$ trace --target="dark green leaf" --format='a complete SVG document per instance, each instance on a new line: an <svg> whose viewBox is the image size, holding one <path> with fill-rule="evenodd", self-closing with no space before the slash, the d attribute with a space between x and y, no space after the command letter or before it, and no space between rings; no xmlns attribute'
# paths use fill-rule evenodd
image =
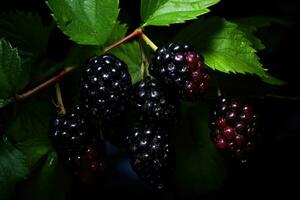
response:
<svg viewBox="0 0 300 200"><path fill-rule="evenodd" d="M31 170L35 166L39 159L43 156L49 151L50 147L48 136L48 126L50 118L50 102L40 100L36 99L33 99L23 104L22 103L18 110L16 119L14 120L8 128L5 133L27 157L26 161Z"/></svg>
<svg viewBox="0 0 300 200"><path fill-rule="evenodd" d="M141 74L140 70L141 64L141 55L139 46L138 42L132 42L121 45L110 52L125 62L128 66L130 74L132 78L132 82L134 83L140 80L141 80Z"/></svg>
<svg viewBox="0 0 300 200"><path fill-rule="evenodd" d="M28 173L28 169L26 161L26 158L23 153L10 143L6 137L2 136L0 139L0 196L2 200L7 199L9 199L9 197L15 186L16 182L23 179Z"/></svg>
<svg viewBox="0 0 300 200"><path fill-rule="evenodd" d="M9 99L0 99L0 109L11 102Z"/></svg>
<svg viewBox="0 0 300 200"><path fill-rule="evenodd" d="M268 16L252 16L250 17L240 18L233 21L234 22L238 24L240 24L257 28L262 28L271 26L273 24L278 24L286 26L289 26L290 24L290 23L286 21L281 19Z"/></svg>
<svg viewBox="0 0 300 200"><path fill-rule="evenodd" d="M19 12L15 12L5 13L0 15L0 38L3 37L10 41L13 46L18 48L21 55L27 57L38 55L45 53L48 45L48 38L50 30L50 27L43 25L42 20L40 16L36 14L22 12L18 11Z"/></svg>
<svg viewBox="0 0 300 200"><path fill-rule="evenodd" d="M29 80L29 75L28 71L27 71L21 67L21 60L19 55L17 49L13 48L12 47L6 40L2 39L0 39L0 97L3 99L7 99L14 98L14 97L19 91L25 87Z"/></svg>
<svg viewBox="0 0 300 200"><path fill-rule="evenodd" d="M225 164L222 156L213 144L210 138L210 132L208 128L208 119L209 115L208 106L204 104L183 103L182 119L178 128L176 127L176 148L177 157L176 158L177 165L176 166L176 181L180 186L181 192L193 196L193 195L197 196L209 193L219 188L221 185L226 175Z"/></svg>
<svg viewBox="0 0 300 200"><path fill-rule="evenodd" d="M187 20L194 19L203 14L209 12L208 6L209 7L219 2L221 0L142 0L141 5L141 17L143 21L143 26L153 25L160 26L164 26L175 23L182 23Z"/></svg>
<svg viewBox="0 0 300 200"><path fill-rule="evenodd" d="M244 33L240 31L238 25L237 25L222 18L216 17L198 21L190 25L179 33L174 39L176 41L186 42L191 44L201 52L205 58L205 61L210 68L226 73L254 74L258 76L265 82L275 85L282 85L284 82L271 77L262 66L263 65L259 62L259 58L256 54L256 50L252 46L251 42L247 39Z"/></svg>
<svg viewBox="0 0 300 200"><path fill-rule="evenodd" d="M58 24L61 30L74 41L79 44L96 45L100 45L104 44L109 37L115 26L117 19L119 11L118 7L119 1L117 0L102 1L96 0L48 0L48 5L53 12L54 17Z"/></svg>
<svg viewBox="0 0 300 200"><path fill-rule="evenodd" d="M59 163L55 152L52 151L48 153L46 160L38 171L32 175L32 176L27 182L27 184L24 184L23 189L19 195L15 195L23 198L21 199L36 200L41 200L39 199L48 200L64 200L66 197L66 193L68 190L70 183L70 178L66 172L63 168Z"/></svg>
<svg viewBox="0 0 300 200"><path fill-rule="evenodd" d="M246 38L251 42L253 47L257 50L261 50L265 48L265 46L260 39L255 36L254 34L258 29L270 26L273 24L276 24L287 25L289 24L285 21L277 18L264 16L254 16L250 17L240 18L232 21L237 24L239 26L239 30L240 30L244 33Z"/></svg>

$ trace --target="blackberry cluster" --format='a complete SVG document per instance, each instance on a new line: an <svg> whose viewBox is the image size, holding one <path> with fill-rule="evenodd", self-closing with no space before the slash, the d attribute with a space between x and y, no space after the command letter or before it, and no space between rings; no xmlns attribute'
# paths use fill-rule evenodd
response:
<svg viewBox="0 0 300 200"><path fill-rule="evenodd" d="M159 189L165 188L168 181L169 177L174 169L172 166L174 166L174 151L173 147L169 144L168 135L165 130L155 126L143 126L145 127L135 128L132 135L127 136L126 140L128 147L133 168L138 175L141 179Z"/></svg>
<svg viewBox="0 0 300 200"><path fill-rule="evenodd" d="M206 91L208 87L208 83L210 79L210 75L205 65L203 57L195 52L191 47L187 45L171 43L158 49L155 55L149 68L150 74L166 85L174 90L178 94L183 98L188 99L194 99L202 95Z"/></svg>
<svg viewBox="0 0 300 200"><path fill-rule="evenodd" d="M244 104L240 101L236 99L232 99L227 97L220 97L213 110L212 115L210 121L210 125L212 132L212 137L215 144L218 148L225 151L229 153L239 160L246 161L248 156L253 150L256 142L258 138L258 132L257 134L258 124L257 115L255 114L252 105Z"/></svg>
<svg viewBox="0 0 300 200"><path fill-rule="evenodd" d="M66 114L57 116L50 125L50 129L49 134L51 140L54 148L57 152L60 159L71 169L77 174L79 175L86 172L96 173L97 172L101 172L104 168L104 144L102 140L97 136L97 131L93 129L87 118L83 112L81 107L77 105Z"/></svg>
<svg viewBox="0 0 300 200"><path fill-rule="evenodd" d="M151 77L147 77L142 80L135 85L134 90L133 103L137 111L140 120L149 124L154 124L158 126L168 127L174 125L178 121L179 111L179 102L172 96L168 93L164 87L160 84L158 80L149 78Z"/></svg>
<svg viewBox="0 0 300 200"><path fill-rule="evenodd" d="M86 110L95 117L100 119L106 122L111 123L115 122L119 120L126 107L129 102L132 88L131 78L129 74L127 65L122 61L112 55L104 55L91 58L87 63L81 77L81 102Z"/></svg>

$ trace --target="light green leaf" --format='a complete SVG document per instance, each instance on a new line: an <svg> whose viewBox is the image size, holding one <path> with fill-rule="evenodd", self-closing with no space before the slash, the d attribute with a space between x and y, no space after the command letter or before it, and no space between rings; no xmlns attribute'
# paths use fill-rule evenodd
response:
<svg viewBox="0 0 300 200"><path fill-rule="evenodd" d="M198 104L186 102L182 104L182 119L178 127L175 128L176 162L176 169L175 178L180 187L180 192L188 196L186 197L197 196L207 194L221 187L226 175L225 163L222 155L215 147L210 138L210 131L208 127L209 113L208 106L202 103Z"/></svg>
<svg viewBox="0 0 300 200"><path fill-rule="evenodd" d="M204 56L206 64L211 68L226 73L254 74L260 77L265 82L275 85L281 85L283 81L276 80L270 76L259 61L259 58L256 54L257 51L252 46L251 42L246 37L244 33L240 31L238 25L237 25L222 18L216 17L198 21L190 25L179 33L174 39L176 41L186 42L192 44Z"/></svg>
<svg viewBox="0 0 300 200"><path fill-rule="evenodd" d="M48 44L48 40L49 34L51 27L43 25L42 19L39 15L35 14L18 11L19 12L13 12L0 14L0 38L4 37L6 40L10 41L13 46L18 48L21 55L27 57L29 57L44 54L46 51Z"/></svg>
<svg viewBox="0 0 300 200"><path fill-rule="evenodd" d="M106 43L105 47L106 46L110 45L116 42L125 37L126 33L128 29L127 25L125 24L120 24L120 22L117 22L111 34L106 42Z"/></svg>
<svg viewBox="0 0 300 200"><path fill-rule="evenodd" d="M0 39L0 97L3 99L10 99L14 97L19 91L25 87L29 80L29 75L28 71L27 71L21 67L21 60L19 55L17 49L13 48L12 47L6 40L2 39Z"/></svg>
<svg viewBox="0 0 300 200"><path fill-rule="evenodd" d="M5 132L5 133L15 144L27 157L26 161L31 169L36 166L37 162L49 151L50 147L50 143L48 137L48 126L50 118L51 107L50 102L36 99L33 99L29 101L20 105L17 112L17 118L13 121Z"/></svg>
<svg viewBox="0 0 300 200"><path fill-rule="evenodd" d="M120 1L116 0L111 0L107 1L101 0L48 0L48 6L53 11L53 15L59 26L62 31L74 41L79 44L96 45L100 45L104 44L109 37L116 23L119 11L118 5Z"/></svg>
<svg viewBox="0 0 300 200"><path fill-rule="evenodd" d="M139 46L138 42L132 42L121 45L110 52L125 62L128 66L129 71L132 79L133 84L134 83L140 80L141 80L141 74L140 70L141 64L141 55Z"/></svg>
<svg viewBox="0 0 300 200"><path fill-rule="evenodd" d="M142 0L141 5L141 17L143 22L143 26L153 25L160 26L164 26L176 23L182 23L188 20L194 19L203 14L209 12L208 6L209 7L219 2L221 0Z"/></svg>
<svg viewBox="0 0 300 200"><path fill-rule="evenodd" d="M9 197L11 193L15 187L17 181L22 180L29 173L26 161L26 158L23 153L14 146L8 141L7 137L1 135L0 140L0 196L2 200L7 199L9 199Z"/></svg>
<svg viewBox="0 0 300 200"><path fill-rule="evenodd" d="M259 51L260 50L261 50L265 49L265 45L262 43L261 39L260 39L253 34L258 30L255 27L251 26L244 25L242 24L238 24L238 26L239 30L243 32L245 36L252 44L253 48Z"/></svg>

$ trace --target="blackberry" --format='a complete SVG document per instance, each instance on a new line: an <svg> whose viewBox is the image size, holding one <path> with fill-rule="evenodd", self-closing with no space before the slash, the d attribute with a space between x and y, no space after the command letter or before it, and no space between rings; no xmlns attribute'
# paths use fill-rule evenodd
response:
<svg viewBox="0 0 300 200"><path fill-rule="evenodd" d="M220 97L217 102L213 110L210 121L210 127L212 131L212 137L216 147L220 149L230 153L234 157L243 162L247 161L247 158L253 150L258 138L258 121L257 116L254 111L252 106L248 104L244 104L240 101L236 99L232 98L224 97Z"/></svg>
<svg viewBox="0 0 300 200"><path fill-rule="evenodd" d="M158 49L152 61L152 63L149 67L149 71L151 75L171 88L180 96L186 99L194 99L202 95L206 91L208 87L208 83L210 79L210 75L207 69L202 56L198 54L189 46L185 44L178 44L172 43Z"/></svg>
<svg viewBox="0 0 300 200"><path fill-rule="evenodd" d="M168 134L162 129L156 127L144 126L146 127L134 128L132 135L126 137L132 167L140 178L147 183L159 189L165 188L168 181L173 172L175 163L174 162L174 150L168 140Z"/></svg>
<svg viewBox="0 0 300 200"><path fill-rule="evenodd" d="M83 104L85 109L95 117L107 122L114 122L118 120L124 111L130 99L131 91L132 87L131 78L129 74L127 65L122 61L112 55L104 55L91 58L87 63L82 73L81 80L81 101Z"/></svg>
<svg viewBox="0 0 300 200"><path fill-rule="evenodd" d="M155 79L151 79L150 77L146 77L146 78L137 83L134 88L134 95L133 102L138 114L139 118L143 121L149 123L154 124L165 127L173 125L178 121L179 111L179 102L174 99L177 99L169 95L164 87Z"/></svg>
<svg viewBox="0 0 300 200"><path fill-rule="evenodd" d="M53 147L56 151L59 157L64 163L68 167L72 170L79 175L84 172L101 172L104 168L104 143L99 137L91 124L90 124L88 119L82 111L81 107L77 105L66 114L57 116L50 125L49 136L52 142Z"/></svg>

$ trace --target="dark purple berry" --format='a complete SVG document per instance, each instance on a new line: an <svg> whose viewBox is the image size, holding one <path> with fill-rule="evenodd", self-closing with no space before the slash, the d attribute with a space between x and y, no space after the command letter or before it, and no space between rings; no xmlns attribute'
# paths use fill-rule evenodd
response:
<svg viewBox="0 0 300 200"><path fill-rule="evenodd" d="M144 126L146 127L135 128L131 135L127 136L126 141L132 166L135 171L140 178L151 185L159 189L162 189L166 187L170 177L174 170L174 150L172 146L169 142L168 134L165 130L161 129L156 126Z"/></svg>
<svg viewBox="0 0 300 200"><path fill-rule="evenodd" d="M207 90L210 77L208 70L206 68L203 57L195 52L191 47L187 45L171 43L158 49L155 55L149 68L149 71L151 75L173 90L177 94L179 94L182 98L187 99L194 99L202 95Z"/></svg>
<svg viewBox="0 0 300 200"><path fill-rule="evenodd" d="M100 56L94 57L87 62L81 76L81 101L83 105L87 112L100 119L106 122L111 123L117 121L124 112L125 109L129 102L132 88L131 78L129 74L127 65L122 61L112 55L104 55Z"/></svg>
<svg viewBox="0 0 300 200"><path fill-rule="evenodd" d="M78 105L72 109L64 115L60 115L55 118L50 125L49 136L52 142L53 147L56 151L59 157L64 163L68 167L76 174L79 175L83 173L88 173L101 172L104 168L104 142L100 139L97 131L90 122L88 116L83 112L81 107Z"/></svg>
<svg viewBox="0 0 300 200"><path fill-rule="evenodd" d="M179 115L180 106L178 101L168 93L166 89L155 79L151 79L150 77L146 77L146 78L137 83L134 88L133 103L137 111L139 118L144 122L161 126L169 127L173 125L178 121Z"/></svg>
<svg viewBox="0 0 300 200"><path fill-rule="evenodd" d="M220 97L218 100L211 113L212 113L210 121L212 133L211 135L215 143L216 147L229 153L233 156L239 160L243 161L247 160L248 155L253 151L254 145L257 141L258 137L257 130L257 118L255 114L252 106L248 104L243 104L240 100L224 97Z"/></svg>

